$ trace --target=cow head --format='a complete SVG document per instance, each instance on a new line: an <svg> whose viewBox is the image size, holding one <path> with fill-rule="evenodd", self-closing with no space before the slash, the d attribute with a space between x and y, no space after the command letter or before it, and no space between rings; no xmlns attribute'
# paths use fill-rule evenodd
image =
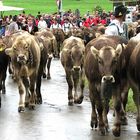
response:
<svg viewBox="0 0 140 140"><path fill-rule="evenodd" d="M99 50L98 50L93 46L91 47L91 51L94 56L96 59L98 64L99 72L102 77L101 82L104 83L108 82L113 83L115 82L114 74L118 68L119 58L122 52L122 46L120 43L116 48L115 50L113 47L107 46L104 47Z"/></svg>
<svg viewBox="0 0 140 140"><path fill-rule="evenodd" d="M84 51L86 51L82 48L78 47L73 47L71 51L71 58L73 66L73 70L76 71L82 70L81 69L83 65L84 59L83 61L84 57Z"/></svg>
<svg viewBox="0 0 140 140"><path fill-rule="evenodd" d="M10 56L13 60L20 64L26 64L28 62L30 55L30 48L29 50L30 44L30 40L26 39L27 40L24 40L20 38L20 39L15 40L15 41L12 46L12 47L5 50L6 54Z"/></svg>

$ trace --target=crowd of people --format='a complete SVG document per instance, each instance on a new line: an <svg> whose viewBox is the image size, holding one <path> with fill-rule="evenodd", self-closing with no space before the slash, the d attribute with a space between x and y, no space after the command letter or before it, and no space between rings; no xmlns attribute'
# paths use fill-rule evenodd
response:
<svg viewBox="0 0 140 140"><path fill-rule="evenodd" d="M112 23L116 17L115 13L113 11L107 12L104 9L100 14L99 11L95 11L94 13L90 14L89 12L82 17L74 12L73 12L70 10L62 14L54 13L56 14L41 14L39 11L36 16L29 14L27 15L24 10L22 13L22 14L11 16L13 15L5 16L2 18L0 18L0 36L10 35L11 34L16 31L20 30L24 30L29 32L29 33L33 34L38 31L43 29L50 28L51 30L55 28L59 28L63 29L64 32L68 32L70 29L71 28L78 28L85 27L89 28L93 26L102 25L103 25L106 27ZM140 6L136 6L136 10L132 12L132 21L138 21L140 18Z"/></svg>

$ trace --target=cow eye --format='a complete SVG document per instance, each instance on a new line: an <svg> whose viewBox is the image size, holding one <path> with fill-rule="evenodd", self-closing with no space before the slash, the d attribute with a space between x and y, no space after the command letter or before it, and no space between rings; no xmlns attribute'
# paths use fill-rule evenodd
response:
<svg viewBox="0 0 140 140"><path fill-rule="evenodd" d="M24 47L27 51L28 47L26 44Z"/></svg>
<svg viewBox="0 0 140 140"><path fill-rule="evenodd" d="M117 64L117 59L115 59L111 62L114 64Z"/></svg>
<svg viewBox="0 0 140 140"><path fill-rule="evenodd" d="M98 62L99 64L103 64L103 62L101 58L98 58Z"/></svg>

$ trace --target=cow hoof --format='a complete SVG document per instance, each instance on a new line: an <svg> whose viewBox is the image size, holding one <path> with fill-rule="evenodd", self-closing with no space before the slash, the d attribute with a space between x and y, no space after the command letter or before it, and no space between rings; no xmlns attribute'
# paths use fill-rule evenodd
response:
<svg viewBox="0 0 140 140"><path fill-rule="evenodd" d="M91 121L90 125L92 129L95 128L97 128L98 124L98 122L96 121Z"/></svg>
<svg viewBox="0 0 140 140"><path fill-rule="evenodd" d="M140 131L140 124L137 124L137 130Z"/></svg>
<svg viewBox="0 0 140 140"><path fill-rule="evenodd" d="M51 79L51 78L48 74L47 77L48 80Z"/></svg>
<svg viewBox="0 0 140 140"><path fill-rule="evenodd" d="M120 129L116 130L118 129L113 129L112 132L115 137L120 137Z"/></svg>
<svg viewBox="0 0 140 140"><path fill-rule="evenodd" d="M80 99L75 99L74 102L76 104L81 104L83 101L83 97L78 98Z"/></svg>
<svg viewBox="0 0 140 140"><path fill-rule="evenodd" d="M38 104L42 104L42 99L43 98L37 97L37 99L36 103Z"/></svg>
<svg viewBox="0 0 140 140"><path fill-rule="evenodd" d="M73 106L73 100L70 100L68 103L69 106Z"/></svg>
<svg viewBox="0 0 140 140"><path fill-rule="evenodd" d="M24 112L25 111L25 107L21 106L19 108L18 106L18 110L19 114L20 112Z"/></svg>
<svg viewBox="0 0 140 140"><path fill-rule="evenodd" d="M105 136L106 132L104 128L100 128L100 135Z"/></svg>
<svg viewBox="0 0 140 140"><path fill-rule="evenodd" d="M25 107L28 107L29 106L29 102L25 102Z"/></svg>
<svg viewBox="0 0 140 140"><path fill-rule="evenodd" d="M44 79L48 77L47 76L46 73L43 73L43 77Z"/></svg>
<svg viewBox="0 0 140 140"><path fill-rule="evenodd" d="M128 125L128 122L126 117L121 117L121 125Z"/></svg>
<svg viewBox="0 0 140 140"><path fill-rule="evenodd" d="M2 94L5 94L6 92L6 90L4 88L2 91Z"/></svg>
<svg viewBox="0 0 140 140"><path fill-rule="evenodd" d="M35 110L35 105L29 105L29 109L31 110Z"/></svg>

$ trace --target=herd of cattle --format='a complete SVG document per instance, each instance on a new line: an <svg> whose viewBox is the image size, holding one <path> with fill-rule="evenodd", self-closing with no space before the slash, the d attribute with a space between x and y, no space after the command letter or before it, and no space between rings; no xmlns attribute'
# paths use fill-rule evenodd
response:
<svg viewBox="0 0 140 140"><path fill-rule="evenodd" d="M18 86L20 97L18 111L23 112L26 106L33 110L35 108L35 104L42 104L41 87L41 77L51 79L50 70L51 61L53 57L60 57L61 62L66 74L66 80L68 84L68 105L81 104L84 97L85 76L88 81L89 87L89 95L92 107L91 120L91 127L94 128L98 127L101 134L104 135L108 132L109 127L107 115L109 111L109 103L111 98L113 99L114 107L114 122L112 131L114 136L120 136L121 130L121 124L127 124L127 119L125 111L125 107L127 103L128 90L132 87L133 93L133 98L137 108L137 115L136 120L137 130L140 131L140 65L139 67L140 59L140 33L133 37L129 41L119 36L111 36L101 35L102 33L97 30L95 31L90 31L86 28L82 33L80 29L72 31L67 35L60 29L54 29L53 31L45 30L38 32L34 35L30 35L28 32L22 31L17 32L9 36L6 36L0 39L0 108L1 106L1 93L5 94L6 90L5 83L7 68ZM78 91L78 84L80 87L80 95ZM74 89L74 95L73 92L73 87Z"/></svg>

